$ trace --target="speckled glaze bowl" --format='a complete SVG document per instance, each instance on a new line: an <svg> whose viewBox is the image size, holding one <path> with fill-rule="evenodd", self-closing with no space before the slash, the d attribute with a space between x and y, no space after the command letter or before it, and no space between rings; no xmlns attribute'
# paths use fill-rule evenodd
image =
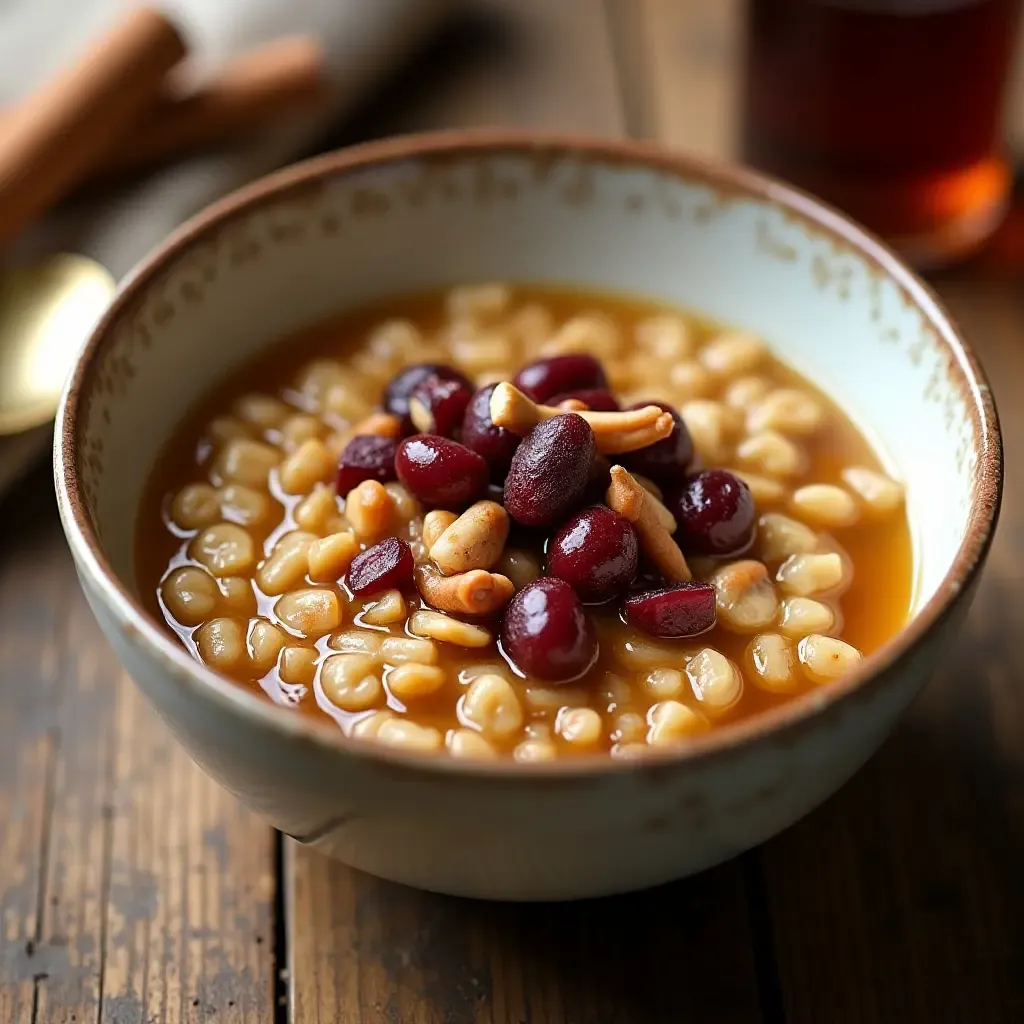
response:
<svg viewBox="0 0 1024 1024"><path fill-rule="evenodd" d="M1001 491L1001 448L992 394L959 332L932 293L886 249L841 216L793 190L745 171L707 165L639 145L517 135L461 133L399 139L339 152L283 171L232 195L187 223L131 275L80 355L57 418L55 468L61 515L87 599L128 671L199 765L279 829L353 866L410 885L448 893L504 899L560 899L632 890L679 878L739 853L789 825L832 793L870 756L932 672L967 610L995 524ZM852 414L907 486L918 568L912 622L853 675L762 716L713 731L678 753L626 764L606 758L539 764L475 764L404 754L347 740L331 724L272 705L200 665L141 607L136 592L131 554L140 492L158 451L189 406L219 378L277 338L348 306L391 295L489 279L563 283L647 294L756 331Z"/></svg>

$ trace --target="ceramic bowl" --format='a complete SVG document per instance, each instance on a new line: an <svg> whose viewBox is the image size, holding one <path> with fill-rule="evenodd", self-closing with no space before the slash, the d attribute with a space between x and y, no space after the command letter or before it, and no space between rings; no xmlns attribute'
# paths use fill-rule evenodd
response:
<svg viewBox="0 0 1024 1024"><path fill-rule="evenodd" d="M410 885L448 893L502 899L560 899L634 890L684 876L730 857L780 831L823 801L871 755L934 669L968 607L995 524L1001 489L1001 444L991 393L958 330L933 294L882 245L813 199L747 171L712 166L631 143L461 133L399 139L347 150L293 167L238 192L195 217L134 271L84 348L71 377L57 420L55 468L61 514L87 600L126 668L193 758L217 780L282 831L360 869ZM845 408L907 485L917 572L912 620L851 676L759 717L713 731L676 754L629 764L606 759L541 765L465 763L393 752L347 740L330 724L270 704L196 663L139 603L131 559L140 491L159 450L191 404L221 377L276 339L350 305L477 280L552 282L650 295L755 331Z"/></svg>

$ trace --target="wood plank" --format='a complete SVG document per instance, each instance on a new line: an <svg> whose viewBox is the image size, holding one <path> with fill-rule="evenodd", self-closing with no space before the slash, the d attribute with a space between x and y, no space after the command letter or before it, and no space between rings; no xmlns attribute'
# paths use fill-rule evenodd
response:
<svg viewBox="0 0 1024 1024"><path fill-rule="evenodd" d="M53 503L49 467L43 467L0 508L0 535L17 540L0 549L0 856L0 1020L28 1024L106 1021L115 1024L215 1020L236 1024L270 1024L274 1019L274 971L275 839L273 833L194 767L119 669L79 591Z"/></svg>
<svg viewBox="0 0 1024 1024"><path fill-rule="evenodd" d="M742 889L736 883L735 865L725 865L692 880L634 896L559 905L488 904L421 893L352 872L289 843L289 856L295 860L291 895L293 1020L321 1024L441 1024L531 1022L682 1024L692 1021L748 1022L760 1019L756 994L748 980L753 973Z"/></svg>
<svg viewBox="0 0 1024 1024"><path fill-rule="evenodd" d="M155 1020L171 1022L214 1019L225 1024L263 1024L274 1019L275 836L190 761L123 674L117 682L116 729L119 741L114 773L109 897L107 913L103 991L104 1020L126 1024Z"/></svg>
<svg viewBox="0 0 1024 1024"><path fill-rule="evenodd" d="M0 549L0 1021L28 1024L34 1016L39 984L54 967L42 945L45 863L57 733L52 718L60 656L60 622L71 583L66 558L45 527L50 495L38 487L26 488L0 506L0 536L18 539Z"/></svg>
<svg viewBox="0 0 1024 1024"><path fill-rule="evenodd" d="M532 906L481 904L420 893L355 873L297 845L287 845L291 1016L295 1024L519 1022L620 1022L756 1021L761 1019L742 868L736 861L685 883L638 896L568 905ZM621 135L624 116L614 73L611 42L601 0L575 0L570 4L507 1L472 4L469 15L359 122L346 127L341 139L437 126L512 123Z"/></svg>

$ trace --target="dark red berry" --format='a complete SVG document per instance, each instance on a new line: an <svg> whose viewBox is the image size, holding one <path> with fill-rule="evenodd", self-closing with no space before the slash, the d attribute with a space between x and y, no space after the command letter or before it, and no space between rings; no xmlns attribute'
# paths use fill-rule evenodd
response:
<svg viewBox="0 0 1024 1024"><path fill-rule="evenodd" d="M589 411L620 411L621 406L618 400L611 391L601 388L592 388L590 389L580 389L556 395L551 399L549 404L557 406L562 402L570 399L582 401Z"/></svg>
<svg viewBox="0 0 1024 1024"><path fill-rule="evenodd" d="M703 471L687 479L672 508L679 527L676 539L684 552L705 555L724 556L742 552L752 544L755 527L755 503L747 485L733 474L723 470L712 469Z"/></svg>
<svg viewBox="0 0 1024 1024"><path fill-rule="evenodd" d="M428 377L435 375L441 378L459 381L471 392L472 386L465 376L452 367L434 363L423 363L409 366L402 369L391 379L384 391L382 402L385 411L401 419L403 434L412 433L415 429L409 414L409 400L415 388Z"/></svg>
<svg viewBox="0 0 1024 1024"><path fill-rule="evenodd" d="M583 500L585 504L603 504L611 481L610 474L611 464L607 457L597 452L594 458L588 476L588 480Z"/></svg>
<svg viewBox="0 0 1024 1024"><path fill-rule="evenodd" d="M541 359L524 367L513 380L513 384L536 402L547 403L555 396L583 389L607 389L608 382L602 367L594 357L584 354L572 354Z"/></svg>
<svg viewBox="0 0 1024 1024"><path fill-rule="evenodd" d="M562 580L547 577L539 579L516 594L507 607L502 621L501 640L504 653L523 674L550 682L566 682L579 677L591 667L597 658L598 644L596 634L573 588Z"/></svg>
<svg viewBox="0 0 1024 1024"><path fill-rule="evenodd" d="M596 446L593 430L581 416L570 413L556 416L539 424L523 439L516 451L505 482L504 497L506 511L516 521L525 526L551 526L561 521L569 511L580 504L587 486Z"/></svg>
<svg viewBox="0 0 1024 1024"><path fill-rule="evenodd" d="M521 439L510 431L495 425L490 415L490 400L496 385L492 384L478 390L471 399L463 417L461 437L462 443L485 459L491 467L492 479L499 481L504 479Z"/></svg>
<svg viewBox="0 0 1024 1024"><path fill-rule="evenodd" d="M425 432L451 437L460 425L472 395L471 388L461 380L445 378L432 374L419 383L412 392L409 400L410 416L415 426Z"/></svg>
<svg viewBox="0 0 1024 1024"><path fill-rule="evenodd" d="M376 480L382 483L396 479L395 464L397 443L389 438L373 435L359 435L351 439L343 450L339 458L336 482L337 493L344 497L351 489L366 480Z"/></svg>
<svg viewBox="0 0 1024 1024"><path fill-rule="evenodd" d="M669 436L648 446L622 456L621 462L630 472L642 475L664 487L679 487L693 458L694 452L691 436L681 416L670 405L660 402L640 402L629 407L634 410L650 405L655 405L672 415L674 426Z"/></svg>
<svg viewBox="0 0 1024 1024"><path fill-rule="evenodd" d="M438 435L419 434L401 441L396 453L395 464L398 478L416 497L428 504L450 507L468 504L482 495L489 483L489 467L483 458L463 445Z"/></svg>
<svg viewBox="0 0 1024 1024"><path fill-rule="evenodd" d="M347 579L348 588L356 595L364 596L387 590L411 590L414 580L414 561L409 544L395 537L390 537L371 547L354 558L348 570Z"/></svg>
<svg viewBox="0 0 1024 1024"><path fill-rule="evenodd" d="M649 635L667 638L679 638L694 637L710 630L716 623L715 590L709 583L690 581L629 594L624 603L624 617L628 624Z"/></svg>
<svg viewBox="0 0 1024 1024"><path fill-rule="evenodd" d="M639 549L635 530L628 520L603 505L595 505L576 514L561 526L550 541L547 554L547 570L549 575L563 580L572 586L584 603L602 602L624 592L633 580L637 572Z"/></svg>

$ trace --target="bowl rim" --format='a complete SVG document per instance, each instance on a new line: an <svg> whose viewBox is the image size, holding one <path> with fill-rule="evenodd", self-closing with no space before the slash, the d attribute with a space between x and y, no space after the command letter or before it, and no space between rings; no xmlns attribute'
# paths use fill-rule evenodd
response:
<svg viewBox="0 0 1024 1024"><path fill-rule="evenodd" d="M835 711L878 690L930 634L938 632L976 580L992 540L1002 497L1003 455L998 416L988 381L960 328L940 299L886 244L840 212L802 190L740 165L708 161L645 142L566 133L503 128L443 130L405 135L356 145L305 160L260 178L205 207L167 237L124 277L109 307L77 355L62 396L55 423L54 475L62 524L79 569L114 612L120 631L134 635L180 685L272 732L337 754L439 774L514 780L540 776L566 777L673 770L680 766L711 762L759 741L792 742L829 710ZM404 751L346 737L337 726L317 716L291 713L201 664L146 610L110 566L90 522L78 481L77 425L92 368L122 314L168 266L207 235L235 219L329 177L408 160L492 155L500 153L583 159L595 163L641 166L768 203L828 236L895 282L923 314L952 358L952 371L970 406L976 459L965 534L936 592L907 624L845 678L754 716L707 731L680 749L653 750L637 759L617 759L601 753L532 764L505 759L475 761Z"/></svg>

